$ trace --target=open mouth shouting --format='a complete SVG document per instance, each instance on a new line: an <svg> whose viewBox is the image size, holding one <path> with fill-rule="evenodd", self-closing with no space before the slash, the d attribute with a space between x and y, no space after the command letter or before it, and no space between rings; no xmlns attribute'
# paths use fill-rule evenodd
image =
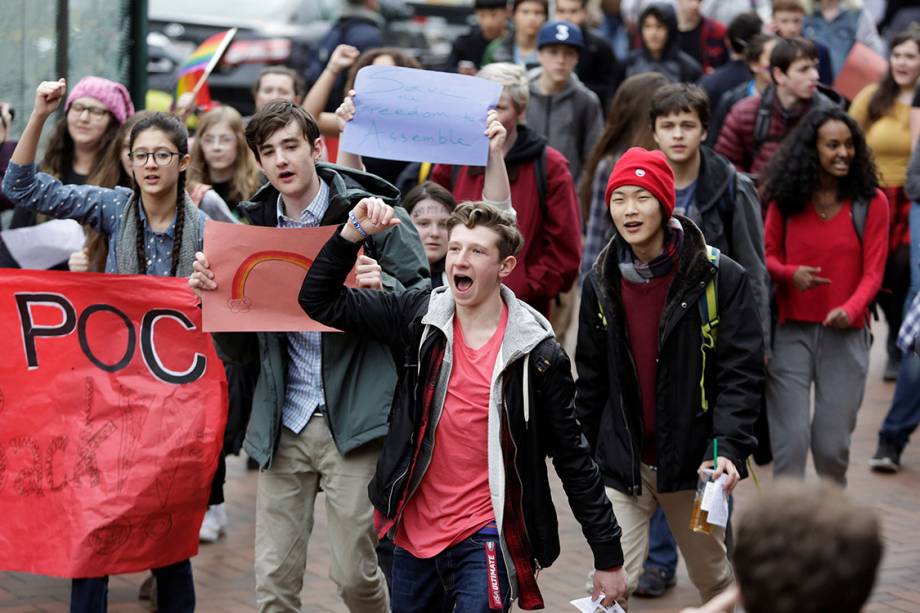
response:
<svg viewBox="0 0 920 613"><path fill-rule="evenodd" d="M455 274L453 277L453 283L456 295L463 295L467 293L472 289L473 283L473 279L467 275L459 274Z"/></svg>

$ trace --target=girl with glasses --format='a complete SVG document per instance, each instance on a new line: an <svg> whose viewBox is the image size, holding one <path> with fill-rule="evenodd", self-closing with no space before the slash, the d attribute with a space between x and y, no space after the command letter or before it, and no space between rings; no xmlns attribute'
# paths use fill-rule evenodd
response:
<svg viewBox="0 0 920 613"><path fill-rule="evenodd" d="M108 273L190 276L195 252L202 249L205 214L197 209L185 192L186 170L189 164L187 131L179 119L164 113L151 113L141 118L131 130L128 142L134 188L65 185L51 175L36 171L34 160L42 129L47 119L60 105L66 93L66 81L62 79L56 82L42 82L37 89L34 109L20 139L3 182L3 190L18 206L54 217L76 219L106 237L108 249L104 270ZM173 613L194 611L195 597L190 560L186 560L153 571L157 579L157 607L159 611ZM100 612L106 610L107 577L73 580L71 594L71 612Z"/></svg>

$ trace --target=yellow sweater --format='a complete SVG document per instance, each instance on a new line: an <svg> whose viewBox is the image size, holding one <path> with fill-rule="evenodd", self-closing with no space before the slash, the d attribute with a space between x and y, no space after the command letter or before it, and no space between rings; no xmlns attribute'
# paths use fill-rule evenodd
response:
<svg viewBox="0 0 920 613"><path fill-rule="evenodd" d="M857 94L851 105L849 113L857 122L865 133L868 146L872 152L878 168L880 184L884 187L900 187L905 184L908 164L911 156L911 148L909 122L910 106L896 102L886 114L869 125L869 103L878 86L874 84L866 87Z"/></svg>

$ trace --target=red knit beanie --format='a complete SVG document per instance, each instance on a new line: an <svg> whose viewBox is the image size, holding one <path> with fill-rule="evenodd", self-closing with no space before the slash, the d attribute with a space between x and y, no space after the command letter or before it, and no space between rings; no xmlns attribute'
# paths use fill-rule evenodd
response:
<svg viewBox="0 0 920 613"><path fill-rule="evenodd" d="M609 208L612 191L621 186L635 186L643 188L653 195L666 210L669 217L673 212L676 200L675 189L675 176L663 152L657 150L650 151L640 147L633 147L624 153L617 162L610 176L605 193L605 204Z"/></svg>

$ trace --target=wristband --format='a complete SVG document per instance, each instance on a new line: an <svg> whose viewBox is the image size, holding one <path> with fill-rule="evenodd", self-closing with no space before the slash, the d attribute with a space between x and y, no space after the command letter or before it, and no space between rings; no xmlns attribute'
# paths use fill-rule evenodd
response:
<svg viewBox="0 0 920 613"><path fill-rule="evenodd" d="M352 211L349 211L348 218L351 224L356 231L360 234L362 238L367 238L368 234L361 225Z"/></svg>

